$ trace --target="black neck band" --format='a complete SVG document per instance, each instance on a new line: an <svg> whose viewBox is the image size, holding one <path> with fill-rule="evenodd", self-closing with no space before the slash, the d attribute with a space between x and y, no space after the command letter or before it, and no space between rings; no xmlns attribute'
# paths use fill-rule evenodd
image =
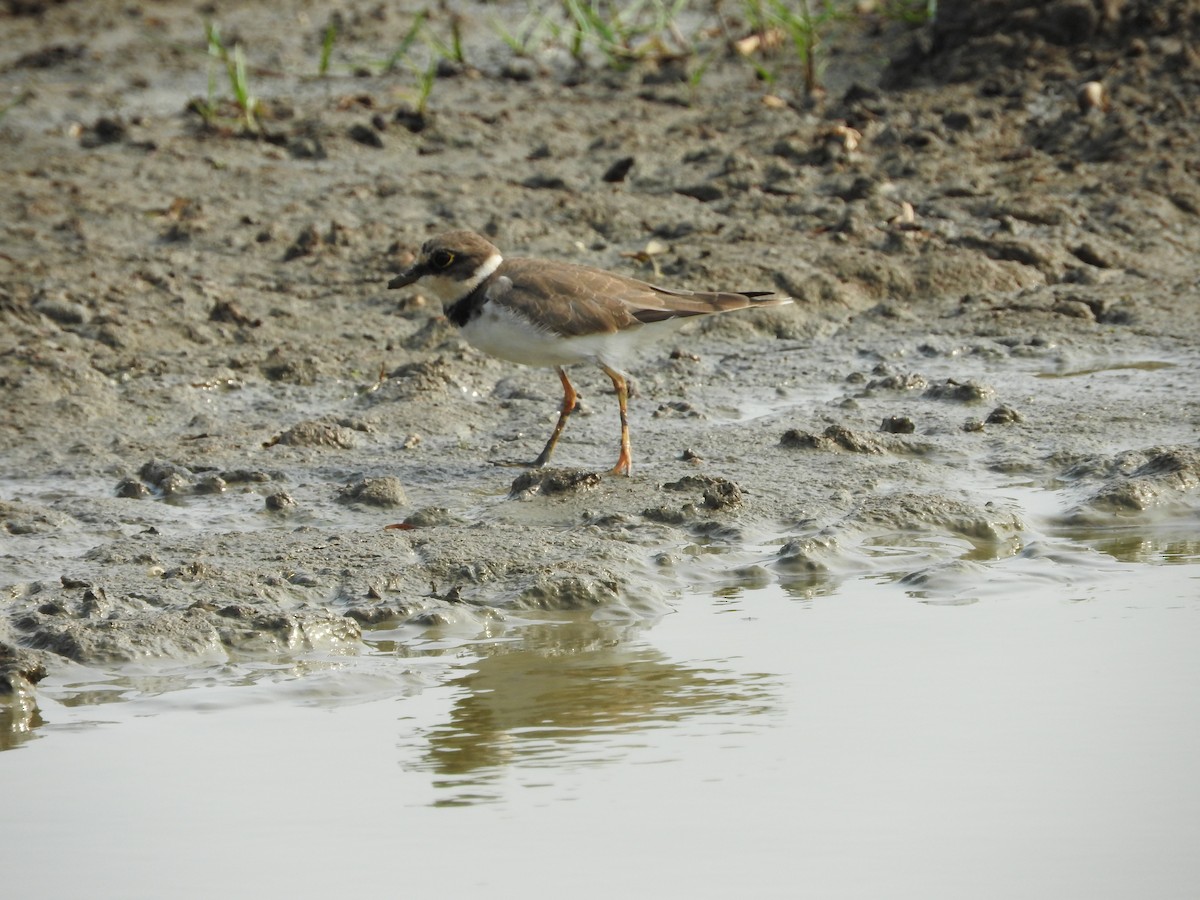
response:
<svg viewBox="0 0 1200 900"><path fill-rule="evenodd" d="M445 314L452 323L460 328L479 315L486 300L489 280L485 278L472 292L445 309Z"/></svg>

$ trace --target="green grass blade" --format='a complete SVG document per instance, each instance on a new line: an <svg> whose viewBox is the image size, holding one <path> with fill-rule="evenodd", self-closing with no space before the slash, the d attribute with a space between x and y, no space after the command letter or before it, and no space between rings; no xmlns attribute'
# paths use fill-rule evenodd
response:
<svg viewBox="0 0 1200 900"><path fill-rule="evenodd" d="M325 31L323 39L322 48L319 63L318 72L319 76L323 77L327 74L333 48L337 35L337 26L336 22L331 20Z"/></svg>
<svg viewBox="0 0 1200 900"><path fill-rule="evenodd" d="M421 11L417 15L408 31L401 40L396 49L387 60L383 68L383 74L391 73L407 55L421 33L427 15L426 11Z"/></svg>

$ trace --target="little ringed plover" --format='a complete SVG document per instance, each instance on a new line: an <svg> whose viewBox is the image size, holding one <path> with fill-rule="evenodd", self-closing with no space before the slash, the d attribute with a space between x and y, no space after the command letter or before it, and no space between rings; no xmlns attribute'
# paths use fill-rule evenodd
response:
<svg viewBox="0 0 1200 900"><path fill-rule="evenodd" d="M752 307L776 306L793 302L768 291L690 291L661 288L629 277L573 263L525 258L505 258L493 244L476 233L462 230L446 232L425 242L415 263L387 283L390 290L419 283L442 302L447 318L460 328L468 343L493 356L519 364L555 368L564 392L559 418L541 454L526 466L541 467L548 462L568 419L576 407L577 396L564 367L581 362L597 363L612 381L619 404L621 433L619 457L611 473L629 475L632 467L627 408L628 388L622 368L639 343L662 333L664 322Z"/></svg>

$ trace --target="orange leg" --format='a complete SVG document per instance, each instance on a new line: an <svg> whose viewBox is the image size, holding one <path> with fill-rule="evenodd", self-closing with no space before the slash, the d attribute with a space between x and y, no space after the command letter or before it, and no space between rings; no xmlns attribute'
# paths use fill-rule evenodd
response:
<svg viewBox="0 0 1200 900"><path fill-rule="evenodd" d="M610 472L615 475L623 474L627 476L631 476L631 447L628 422L627 404L628 400L628 386L625 378L621 373L602 364L603 371L608 375L612 382L617 395L619 405L621 429L621 436L620 453L616 464Z"/></svg>
<svg viewBox="0 0 1200 900"><path fill-rule="evenodd" d="M559 418L553 431L541 454L529 465L533 467L542 467L548 462L555 447L564 429L567 420L574 411L577 404L577 395L563 367L555 367L564 390L564 395Z"/></svg>

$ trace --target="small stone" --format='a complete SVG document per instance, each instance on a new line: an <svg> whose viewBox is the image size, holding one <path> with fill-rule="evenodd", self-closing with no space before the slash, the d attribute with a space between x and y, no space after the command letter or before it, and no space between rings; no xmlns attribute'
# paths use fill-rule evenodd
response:
<svg viewBox="0 0 1200 900"><path fill-rule="evenodd" d="M129 499L143 499L149 496L150 490L139 479L127 478L119 482L116 489L116 496Z"/></svg>
<svg viewBox="0 0 1200 900"><path fill-rule="evenodd" d="M629 156L618 160L611 165L602 176L603 181L609 183L619 183L624 181L635 161L635 157Z"/></svg>
<svg viewBox="0 0 1200 900"><path fill-rule="evenodd" d="M416 134L425 130L429 123L426 113L406 106L399 107L394 116L394 121L401 125L411 133Z"/></svg>
<svg viewBox="0 0 1200 900"><path fill-rule="evenodd" d="M89 128L83 131L80 137L80 145L85 148L90 149L107 144L117 143L127 138L127 127L117 118L101 117Z"/></svg>
<svg viewBox="0 0 1200 900"><path fill-rule="evenodd" d="M348 134L352 140L362 145L381 149L384 145L381 137L375 129L367 125L361 124L356 124L349 129Z"/></svg>
<svg viewBox="0 0 1200 900"><path fill-rule="evenodd" d="M163 460L150 460L141 467L139 474L142 480L157 488L165 494L181 493L188 489L192 482L192 472L185 467Z"/></svg>
<svg viewBox="0 0 1200 900"><path fill-rule="evenodd" d="M249 469L233 469L224 471L221 476L227 483L265 483L275 480L280 480L280 478L273 478L271 474L261 470Z"/></svg>
<svg viewBox="0 0 1200 900"><path fill-rule="evenodd" d="M505 62L502 66L500 74L503 78L520 82L527 82L532 80L537 73L537 67L533 60L521 57L514 57Z"/></svg>
<svg viewBox="0 0 1200 900"><path fill-rule="evenodd" d="M189 479L179 473L173 473L158 482L157 486L164 496L172 496L187 493L192 489L192 485Z"/></svg>
<svg viewBox="0 0 1200 900"><path fill-rule="evenodd" d="M902 434L912 434L915 430L915 425L912 419L907 416L890 416L883 419L880 429L883 433Z"/></svg>
<svg viewBox="0 0 1200 900"><path fill-rule="evenodd" d="M970 403L983 401L995 394L993 389L970 380L962 382L952 379L948 379L944 382L930 385L923 394L926 398L964 403Z"/></svg>
<svg viewBox="0 0 1200 900"><path fill-rule="evenodd" d="M690 197L704 203L710 202L721 199L725 196L724 191L716 185L707 182L675 188L675 193Z"/></svg>
<svg viewBox="0 0 1200 900"><path fill-rule="evenodd" d="M538 190L569 190L568 186L565 180L561 176L538 173L525 179L521 184L526 188Z"/></svg>
<svg viewBox="0 0 1200 900"><path fill-rule="evenodd" d="M289 261L302 256L308 256L313 254L323 245L323 239L315 224L310 224L301 230L292 244L285 252L284 261Z"/></svg>
<svg viewBox="0 0 1200 900"><path fill-rule="evenodd" d="M818 449L821 445L821 439L816 434L798 429L790 429L781 436L780 446L795 449Z"/></svg>
<svg viewBox="0 0 1200 900"><path fill-rule="evenodd" d="M82 305L63 298L56 298L39 301L34 308L37 312L61 325L81 325L86 323L89 318L88 310Z"/></svg>
<svg viewBox="0 0 1200 900"><path fill-rule="evenodd" d="M1080 86L1077 92L1077 101L1081 114L1086 115L1094 111L1101 114L1109 110L1110 104L1104 84L1098 81L1088 81Z"/></svg>
<svg viewBox="0 0 1200 900"><path fill-rule="evenodd" d="M262 319L254 318L245 313L238 304L232 301L221 300L215 303L209 314L209 321L229 323L241 326L258 327L262 325Z"/></svg>
<svg viewBox="0 0 1200 900"><path fill-rule="evenodd" d="M285 491L280 491L269 495L265 499L265 507L268 511L275 512L282 512L289 511L296 508L298 504L292 496Z"/></svg>
<svg viewBox="0 0 1200 900"><path fill-rule="evenodd" d="M1071 253L1078 259L1086 264L1097 268L1108 269L1117 267L1117 263L1111 254L1101 249L1091 242L1084 242L1071 249Z"/></svg>
<svg viewBox="0 0 1200 900"><path fill-rule="evenodd" d="M1078 300L1064 299L1056 302L1052 308L1053 312L1066 317L1084 320L1094 320L1095 316L1091 307L1087 304Z"/></svg>
<svg viewBox="0 0 1200 900"><path fill-rule="evenodd" d="M988 424L1006 425L1020 422L1024 419L1019 412L1012 408L1007 406L999 406L990 412L985 421Z"/></svg>
<svg viewBox="0 0 1200 900"><path fill-rule="evenodd" d="M327 154L318 135L302 134L291 137L287 143L287 150L293 158L320 160L325 159Z"/></svg>
<svg viewBox="0 0 1200 900"><path fill-rule="evenodd" d="M201 478L197 483L195 487L195 492L202 494L210 494L223 493L227 488L227 483L221 476L214 474L208 474Z"/></svg>

